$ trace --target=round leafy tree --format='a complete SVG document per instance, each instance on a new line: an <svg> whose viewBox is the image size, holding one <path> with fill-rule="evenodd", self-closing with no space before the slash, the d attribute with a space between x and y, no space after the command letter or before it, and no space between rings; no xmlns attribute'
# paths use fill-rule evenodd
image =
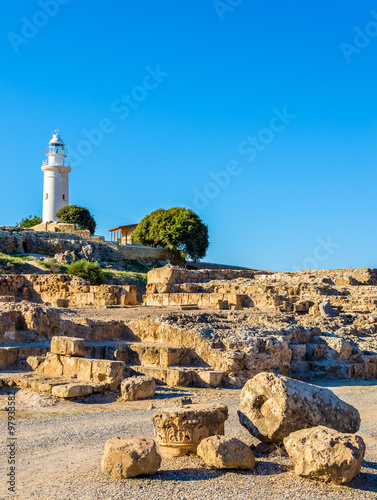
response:
<svg viewBox="0 0 377 500"><path fill-rule="evenodd" d="M36 215L32 216L33 215L29 215L29 217L23 219L15 224L16 226L20 226L25 228L29 228L40 224L42 223L42 218Z"/></svg>
<svg viewBox="0 0 377 500"><path fill-rule="evenodd" d="M106 282L104 274L102 269L97 262L90 262L84 259L78 260L80 261L73 262L69 265L67 270L68 274L77 276L82 278L87 281L92 285L98 285L103 284Z"/></svg>
<svg viewBox="0 0 377 500"><path fill-rule="evenodd" d="M174 254L179 255L184 259L189 258L196 261L204 257L209 245L208 227L194 211L181 207L174 207L167 210L159 209L144 217L132 234L133 240L142 245L166 248Z"/></svg>
<svg viewBox="0 0 377 500"><path fill-rule="evenodd" d="M56 212L56 216L61 222L66 223L75 224L79 229L89 230L91 234L94 234L96 226L96 222L90 212L87 208L75 205L70 205L60 209Z"/></svg>

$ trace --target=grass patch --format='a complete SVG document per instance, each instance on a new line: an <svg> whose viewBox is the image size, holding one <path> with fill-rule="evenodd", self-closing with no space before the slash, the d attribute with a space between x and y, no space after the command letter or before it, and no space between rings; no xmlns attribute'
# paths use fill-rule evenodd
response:
<svg viewBox="0 0 377 500"><path fill-rule="evenodd" d="M44 268L46 269L50 269L51 268L51 264L47 262L43 261L38 261L40 260L36 261L37 262Z"/></svg>
<svg viewBox="0 0 377 500"><path fill-rule="evenodd" d="M111 269L106 269L104 272L105 279L108 284L121 285L136 285L138 289L144 293L146 289L147 279L146 273L135 272L129 271L123 271Z"/></svg>

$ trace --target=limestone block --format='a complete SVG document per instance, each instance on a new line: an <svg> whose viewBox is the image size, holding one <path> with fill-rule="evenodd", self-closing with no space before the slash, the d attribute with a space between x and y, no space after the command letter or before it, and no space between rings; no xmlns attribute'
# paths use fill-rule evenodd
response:
<svg viewBox="0 0 377 500"><path fill-rule="evenodd" d="M135 377L131 377L123 380L121 384L121 390L122 396L125 401L133 401L143 399L147 399L153 397L155 393L156 389L156 382L153 377L145 376L139 376Z"/></svg>
<svg viewBox="0 0 377 500"><path fill-rule="evenodd" d="M184 304L180 305L180 310L197 310L199 309L198 304Z"/></svg>
<svg viewBox="0 0 377 500"><path fill-rule="evenodd" d="M218 371L202 370L195 370L195 385L202 387L219 387L222 382L223 372Z"/></svg>
<svg viewBox="0 0 377 500"><path fill-rule="evenodd" d="M244 305L245 295L236 293L228 293L225 298L228 302L230 306L242 306Z"/></svg>
<svg viewBox="0 0 377 500"><path fill-rule="evenodd" d="M240 422L252 435L265 442L280 443L291 433L301 429L322 425L344 432L356 433L360 426L360 414L355 408L339 399L336 395L329 390L272 373L262 372L255 376L247 382L241 392L238 414Z"/></svg>
<svg viewBox="0 0 377 500"><path fill-rule="evenodd" d="M60 356L57 354L47 353L44 361L38 365L35 371L39 373L43 373L47 375L58 376L63 376L63 366L60 360Z"/></svg>
<svg viewBox="0 0 377 500"><path fill-rule="evenodd" d="M338 484L343 484L348 483L359 474L365 452L365 444L360 436L353 434L344 434L323 426L318 426L313 428L300 430L292 433L284 439L284 445L295 466L295 474L299 476L310 478L326 482L332 482Z"/></svg>
<svg viewBox="0 0 377 500"><path fill-rule="evenodd" d="M220 299L217 302L217 304L215 306L216 309L221 310L228 310L229 308L229 304L228 300L224 300Z"/></svg>
<svg viewBox="0 0 377 500"><path fill-rule="evenodd" d="M169 458L181 456L190 451L195 452L199 443L203 439L213 435L224 435L224 422L228 417L228 409L226 405L220 404L213 404L211 405L188 405L183 408L177 407L169 408L165 408L154 413L152 420L155 435L161 455Z"/></svg>
<svg viewBox="0 0 377 500"><path fill-rule="evenodd" d="M370 356L365 356L367 365L368 374L368 378L377 378L377 355L368 355Z"/></svg>
<svg viewBox="0 0 377 500"><path fill-rule="evenodd" d="M336 315L334 310L331 305L328 301L324 301L319 304L319 309L321 316L325 318L332 317Z"/></svg>
<svg viewBox="0 0 377 500"><path fill-rule="evenodd" d="M146 474L151 475L155 474L159 469L161 462L161 458L157 450L155 440L143 438L123 439L116 436L106 442L104 454L101 464L102 471L115 479L126 479Z"/></svg>
<svg viewBox="0 0 377 500"><path fill-rule="evenodd" d="M51 338L51 353L63 355L80 356L84 356L85 346L85 340L81 338L77 338L61 336L56 336Z"/></svg>
<svg viewBox="0 0 377 500"><path fill-rule="evenodd" d="M342 360L348 360L353 353L353 348L351 343L340 337L322 337L326 343L328 347L336 353L338 358Z"/></svg>
<svg viewBox="0 0 377 500"><path fill-rule="evenodd" d="M127 363L129 360L130 352L130 348L127 346L118 346L115 352L114 353L114 357L119 361L123 361Z"/></svg>
<svg viewBox="0 0 377 500"><path fill-rule="evenodd" d="M92 360L90 359L77 357L65 356L61 356L60 361L63 367L63 375L66 377L73 377L79 380L89 382L92 380Z"/></svg>
<svg viewBox="0 0 377 500"><path fill-rule="evenodd" d="M17 347L0 347L0 369L5 369L9 368L17 361L19 348Z"/></svg>
<svg viewBox="0 0 377 500"><path fill-rule="evenodd" d="M40 364L44 361L45 357L43 356L29 356L26 361L33 371L35 371Z"/></svg>
<svg viewBox="0 0 377 500"><path fill-rule="evenodd" d="M250 447L238 439L230 437L216 435L204 439L198 444L197 452L205 462L207 466L211 466L223 469L246 469L253 470L255 463L255 457Z"/></svg>
<svg viewBox="0 0 377 500"><path fill-rule="evenodd" d="M51 301L53 307L61 308L65 308L69 307L69 301L68 299L58 298L53 298Z"/></svg>
<svg viewBox="0 0 377 500"><path fill-rule="evenodd" d="M159 366L164 367L162 368L167 368L174 365L180 365L184 357L187 353L187 349L182 347L169 346L167 347L159 347Z"/></svg>
<svg viewBox="0 0 377 500"><path fill-rule="evenodd" d="M92 394L93 390L91 386L87 384L75 384L71 383L73 384L59 385L52 387L52 395L56 397L65 398L70 398L86 396Z"/></svg>
<svg viewBox="0 0 377 500"><path fill-rule="evenodd" d="M190 385L192 380L192 371L186 370L182 370L171 368L166 368L164 375L164 382L169 386L179 386L186 387Z"/></svg>
<svg viewBox="0 0 377 500"><path fill-rule="evenodd" d="M124 377L125 367L125 363L122 361L100 360L94 359L96 360L92 360L92 381L98 383L108 383L111 390L114 390L118 388L121 382Z"/></svg>
<svg viewBox="0 0 377 500"><path fill-rule="evenodd" d="M160 351L159 347L155 346L148 346L135 344L129 347L131 357L134 364L138 364L150 366L160 366Z"/></svg>
<svg viewBox="0 0 377 500"><path fill-rule="evenodd" d="M28 388L29 388L36 391L47 392L51 392L52 390L52 386L51 384L47 382L31 381L30 383L29 381Z"/></svg>

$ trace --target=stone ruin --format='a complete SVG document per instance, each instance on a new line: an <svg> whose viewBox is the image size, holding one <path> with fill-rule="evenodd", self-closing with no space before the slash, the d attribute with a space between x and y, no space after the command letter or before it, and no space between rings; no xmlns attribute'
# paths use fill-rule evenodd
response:
<svg viewBox="0 0 377 500"><path fill-rule="evenodd" d="M25 300L37 303L44 303L49 304L54 307L72 307L126 305L137 305L137 289L135 285L90 285L83 279L76 276L61 274L39 275L35 274L27 275L6 274L8 275L0 275L0 302L13 302Z"/></svg>
<svg viewBox="0 0 377 500"><path fill-rule="evenodd" d="M273 442L284 445L293 463L296 475L337 484L346 484L359 474L365 452L364 440L355 433L359 430L360 418L358 411L338 398L329 390L270 373L262 372L249 380L241 392L241 404L238 412L240 421L252 435L265 442ZM102 471L115 479L125 479L144 474L155 475L161 466L161 457L172 459L190 453L198 453L208 467L253 470L255 463L255 456L250 446L238 439L224 436L224 423L228 416L228 407L222 404L202 405L190 404L183 408L174 407L161 409L153 414L152 419L155 440L143 438L111 438L106 443L101 465Z"/></svg>
<svg viewBox="0 0 377 500"><path fill-rule="evenodd" d="M64 317L65 307L123 307L136 305L136 289L132 287L103 286L91 287L82 280L62 275L3 275L0 281L0 384L48 392L58 398L78 398L106 390L121 391L125 401L154 397L157 384L205 387L243 387L239 410L240 423L261 441L285 446L298 475L344 485L359 473L365 450L365 443L356 433L360 424L358 412L328 391L299 381L306 378L327 377L377 379L377 271L369 269L276 273L252 270L229 269L189 270L169 266L149 272L145 306L161 306L161 314L141 315L136 319L112 320L85 319L85 313ZM169 408L157 411L152 418L156 441L144 438L134 439L113 438L106 443L102 466L104 472L117 479L157 473L162 457L178 457L188 451L198 452L207 465L219 468L253 468L255 460L252 450L241 441L224 435L224 422L229 414L225 405L188 405L181 408Z"/></svg>
<svg viewBox="0 0 377 500"><path fill-rule="evenodd" d="M377 323L377 271L369 269L274 273L252 270L229 269L189 270L170 266L149 271L145 304L150 298L168 306L161 305L161 314L141 315L135 320L105 321L85 319L85 312L73 319L63 319L61 306L80 307L91 305L109 307L136 304L136 287L106 286L92 287L79 278L62 275L0 275L0 369L17 385L30 367L26 361L29 356L41 356L48 353L52 336L69 336L86 339L84 358L101 359L124 362L131 374L154 377L158 384L205 387L242 387L249 378L262 371L270 371L300 379L320 377L371 379L377 378L377 345L375 332ZM181 312L180 307L192 303L201 306L199 310ZM171 306L170 297L176 303L180 302L182 306ZM218 308L219 301L229 309Z"/></svg>

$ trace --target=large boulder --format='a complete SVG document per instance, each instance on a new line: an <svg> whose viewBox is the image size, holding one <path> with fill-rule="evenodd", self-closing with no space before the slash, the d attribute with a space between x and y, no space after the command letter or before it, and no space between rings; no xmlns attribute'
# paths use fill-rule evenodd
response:
<svg viewBox="0 0 377 500"><path fill-rule="evenodd" d="M106 443L104 453L101 464L102 471L115 479L125 479L134 477L140 475L154 475L158 470L161 463L161 458L157 450L155 441L152 439L141 438L125 439L117 437L109 439Z"/></svg>
<svg viewBox="0 0 377 500"><path fill-rule="evenodd" d="M241 392L240 399L241 403L238 412L240 422L252 435L265 442L282 443L284 438L293 432L301 429L323 425L345 433L356 433L360 426L360 414L355 408L341 400L330 390L271 373L262 372L255 376L247 382Z"/></svg>
<svg viewBox="0 0 377 500"><path fill-rule="evenodd" d="M253 470L255 463L255 458L250 446L236 438L217 435L203 439L198 446L197 451L198 455L205 461L206 465L224 469L246 469Z"/></svg>
<svg viewBox="0 0 377 500"><path fill-rule="evenodd" d="M344 434L323 426L319 426L294 432L284 439L284 444L287 451L295 466L295 474L300 476L338 484L342 484L349 483L353 478L359 474L365 452L365 444L360 436L353 434Z"/></svg>
<svg viewBox="0 0 377 500"><path fill-rule="evenodd" d="M156 382L154 378L149 376L138 376L124 379L121 384L121 390L122 396L125 401L132 401L150 398L154 396L156 389Z"/></svg>

